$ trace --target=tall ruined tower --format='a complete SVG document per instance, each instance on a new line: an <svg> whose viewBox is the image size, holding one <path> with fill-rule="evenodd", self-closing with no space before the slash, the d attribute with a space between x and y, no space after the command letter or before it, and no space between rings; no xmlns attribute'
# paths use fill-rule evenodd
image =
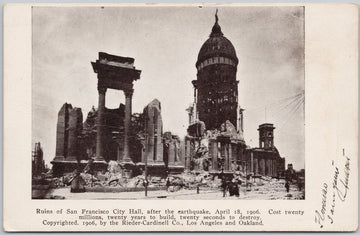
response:
<svg viewBox="0 0 360 235"><path fill-rule="evenodd" d="M196 105L196 119L204 122L208 130L219 128L227 119L235 126L237 126L238 98L238 81L236 80L236 76L238 61L234 47L230 41L224 36L218 23L217 11L215 17L215 22L209 37L202 46L198 55L198 59L196 63L197 73L197 80L192 81L194 88L194 98Z"/></svg>
<svg viewBox="0 0 360 235"><path fill-rule="evenodd" d="M274 131L275 127L270 123L263 123L265 124L261 124L258 129L259 133L259 148L269 149L273 149L274 147Z"/></svg>

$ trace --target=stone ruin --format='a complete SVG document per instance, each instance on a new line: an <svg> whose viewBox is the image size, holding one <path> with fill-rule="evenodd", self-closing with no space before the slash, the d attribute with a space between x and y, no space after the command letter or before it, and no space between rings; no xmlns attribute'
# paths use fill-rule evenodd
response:
<svg viewBox="0 0 360 235"><path fill-rule="evenodd" d="M166 176L169 173L178 173L183 171L184 165L182 161L184 152L181 148L184 146L179 137L168 132L163 133L162 127L161 110L161 105L159 101L155 99L145 107L143 113L137 113L132 115L131 122L131 127L129 137L130 149L129 147L130 158L133 163L133 176L139 175L144 173L146 160L149 174ZM84 122L82 122L82 113L80 108L73 108L71 104L65 103L60 110L58 115L56 155L52 162L53 166L52 170L54 175L57 176L72 172L78 168L84 169L89 163L89 159L96 159L96 147L97 129L96 127L98 110L93 107L89 112ZM124 170L123 160L124 110L125 106L121 103L118 109L109 109L105 108L104 113L103 137L105 141L103 146L104 158L107 164L105 171L116 169ZM96 167L93 160L92 168ZM115 168L114 163L118 164Z"/></svg>

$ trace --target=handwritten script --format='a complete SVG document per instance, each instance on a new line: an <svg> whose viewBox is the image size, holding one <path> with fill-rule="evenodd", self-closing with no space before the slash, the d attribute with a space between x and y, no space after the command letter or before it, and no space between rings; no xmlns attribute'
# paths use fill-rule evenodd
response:
<svg viewBox="0 0 360 235"><path fill-rule="evenodd" d="M321 199L321 207L319 210L315 210L315 223L319 224L320 228L323 228L324 224L328 222L328 223L333 224L334 222L334 218L337 199L343 203L346 199L349 188L350 163L350 158L345 156L345 163L341 170L336 166L335 167L333 176L331 184L323 183L321 191L322 196Z"/></svg>

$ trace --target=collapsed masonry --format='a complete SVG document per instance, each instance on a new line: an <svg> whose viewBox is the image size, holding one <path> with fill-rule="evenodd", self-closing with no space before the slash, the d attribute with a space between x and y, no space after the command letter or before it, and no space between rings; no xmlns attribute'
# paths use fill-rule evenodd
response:
<svg viewBox="0 0 360 235"><path fill-rule="evenodd" d="M188 130L188 134L185 138L185 169L199 172L204 170L214 174L218 174L222 172L228 174L232 174L238 171L246 175L258 176L283 177L285 169L285 158L282 158L273 143L273 124L266 123L259 126L259 138L260 146L256 148L251 148L246 145L241 133L238 132L231 122L227 121L221 125L220 130L206 130L204 122L199 121L189 126Z"/></svg>
<svg viewBox="0 0 360 235"><path fill-rule="evenodd" d="M111 55L100 51L99 59L92 63L95 74L97 72L99 101L97 110L93 107L84 123L80 108L74 108L69 104L65 103L59 111L58 116L56 143L56 156L52 162L54 175L61 175L67 172L72 172L80 166L84 167L91 160L92 169L96 171L106 171L108 162L112 160L117 161L123 170L124 176L129 177L143 173L146 164L150 174L164 175L168 172L182 170L180 145L178 137L170 134L166 134L166 144L164 145L160 102L155 99L146 106L142 114L132 114L132 108L133 82L139 79L141 71L135 69L133 58ZM105 107L106 89L113 89L123 91L125 96L125 105L121 103L118 109L109 109Z"/></svg>
<svg viewBox="0 0 360 235"><path fill-rule="evenodd" d="M130 147L129 152L129 157L132 163L131 176L143 173L146 160L147 162L149 174L159 175L163 175L167 172L171 173L182 172L184 168L182 161L183 156L182 144L179 137L168 132L163 133L162 127L161 110L161 106L159 101L155 99L146 106L143 113L132 115L129 136ZM86 120L82 123L82 113L80 108L73 108L71 104L65 103L60 110L58 114L58 121L56 139L56 155L52 162L54 175L60 175L76 170L79 163L83 169L90 159L96 159L96 146L97 130L96 126L98 114L98 110L93 107L87 116ZM124 174L126 174L126 166L122 164L124 157L123 151L124 127L124 105L122 103L118 109L104 109L104 116L103 135L104 141L103 150L106 166L111 161L117 161L124 170ZM94 162L94 170L98 169Z"/></svg>

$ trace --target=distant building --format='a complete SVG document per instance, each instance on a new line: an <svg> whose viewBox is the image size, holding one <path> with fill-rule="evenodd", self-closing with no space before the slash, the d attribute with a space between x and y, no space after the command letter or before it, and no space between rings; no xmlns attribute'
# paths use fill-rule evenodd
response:
<svg viewBox="0 0 360 235"><path fill-rule="evenodd" d="M45 168L45 165L43 157L43 150L42 150L40 142L36 143L35 142L34 152L33 150L32 157L32 174L33 176L37 176L44 172Z"/></svg>
<svg viewBox="0 0 360 235"><path fill-rule="evenodd" d="M285 158L281 158L280 154L274 144L274 131L275 127L269 123L265 123L260 125L258 129L259 133L259 148L251 148L247 150L247 161L251 169L247 170L255 175L263 175L275 177L279 177L283 176L285 169Z"/></svg>

